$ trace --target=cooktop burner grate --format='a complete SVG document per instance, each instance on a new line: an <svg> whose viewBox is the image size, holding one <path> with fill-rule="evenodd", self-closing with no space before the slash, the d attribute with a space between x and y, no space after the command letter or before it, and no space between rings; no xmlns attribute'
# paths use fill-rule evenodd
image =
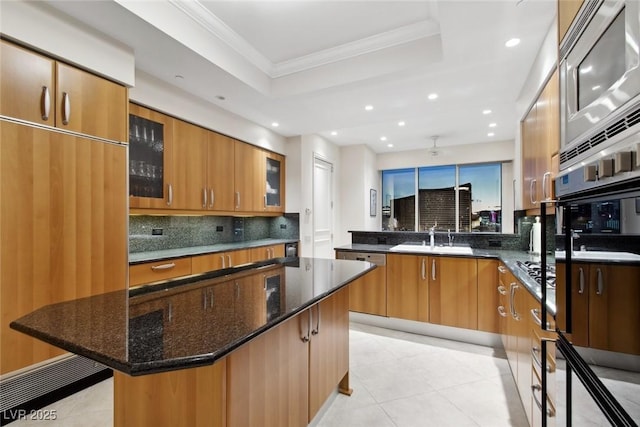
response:
<svg viewBox="0 0 640 427"><path fill-rule="evenodd" d="M540 285L541 285L542 281L542 270L541 263L537 262L529 261L518 261L517 263L520 268L524 271ZM555 288L556 281L555 266L547 266L547 270L545 275L545 281L548 288Z"/></svg>

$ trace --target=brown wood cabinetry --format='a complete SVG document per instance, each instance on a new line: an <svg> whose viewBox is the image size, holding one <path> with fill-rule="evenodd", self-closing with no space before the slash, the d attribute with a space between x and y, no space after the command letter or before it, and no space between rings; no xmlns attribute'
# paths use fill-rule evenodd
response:
<svg viewBox="0 0 640 427"><path fill-rule="evenodd" d="M234 179L234 152L235 142L232 138L213 132L208 132L208 146L207 155L208 159L207 170L207 188L209 192L207 209L217 211L225 211L230 212L235 210Z"/></svg>
<svg viewBox="0 0 640 427"><path fill-rule="evenodd" d="M350 303L350 310L352 311L383 316L387 316L387 295L386 272L386 265L378 265L375 270L356 280L349 285Z"/></svg>
<svg viewBox="0 0 640 427"><path fill-rule="evenodd" d="M417 255L387 254L387 316L425 322L429 321L429 269L430 257Z"/></svg>
<svg viewBox="0 0 640 427"><path fill-rule="evenodd" d="M539 97L521 124L522 158L523 206L527 209L540 209L539 202L553 198L553 181L558 171L551 158L558 152L560 136L559 128L560 124L559 103L559 85L558 72L554 71Z"/></svg>
<svg viewBox="0 0 640 427"><path fill-rule="evenodd" d="M163 280L185 276L192 274L191 257L179 258L161 261L136 264L129 267L129 286L137 286L142 284L151 283Z"/></svg>
<svg viewBox="0 0 640 427"><path fill-rule="evenodd" d="M251 253L249 249L243 249L239 250L192 256L192 273L195 274L222 269L225 268L236 267L251 262Z"/></svg>
<svg viewBox="0 0 640 427"><path fill-rule="evenodd" d="M259 212L264 211L265 204L264 197L264 190L265 186L264 179L264 161L263 152L249 145L236 140L235 147L234 169L235 211L252 212Z"/></svg>
<svg viewBox="0 0 640 427"><path fill-rule="evenodd" d="M561 43L582 5L585 0L558 0L558 42Z"/></svg>
<svg viewBox="0 0 640 427"><path fill-rule="evenodd" d="M208 203L208 195L206 190L207 172L207 155L208 135L207 130L180 120L174 120L173 133L173 140L174 148L170 157L172 174L172 202L166 208L184 210L206 210Z"/></svg>
<svg viewBox="0 0 640 427"><path fill-rule="evenodd" d="M572 297L572 327L571 340L574 345L630 354L640 354L640 313L637 308L640 297L640 267L627 265L575 263L572 266L572 281L570 290ZM565 291L566 264L557 262L557 305L562 308L566 304ZM566 326L565 313L560 309L557 320L559 327L564 330Z"/></svg>
<svg viewBox="0 0 640 427"><path fill-rule="evenodd" d="M126 122L128 93L125 87L76 68L35 53L1 39L0 44L0 79L2 98L0 102L0 114L37 123L45 124L76 132L121 142L126 141L127 120Z"/></svg>
<svg viewBox="0 0 640 427"><path fill-rule="evenodd" d="M250 249L250 258L251 262L256 262L270 259L275 258L284 257L285 253L284 245L273 245L267 246L254 248Z"/></svg>
<svg viewBox="0 0 640 427"><path fill-rule="evenodd" d="M0 232L2 242L0 254L0 310L2 318L1 336L2 374L57 356L61 351L9 328L10 322L45 305L125 288L127 275L126 147L2 120L0 124Z"/></svg>
<svg viewBox="0 0 640 427"><path fill-rule="evenodd" d="M478 319L478 330L494 333L500 333L500 321L501 317L496 310L500 304L499 293L495 291L499 283L498 261L490 259L477 259L477 289L478 299L477 303Z"/></svg>
<svg viewBox="0 0 640 427"><path fill-rule="evenodd" d="M429 322L436 324L477 330L478 297L477 288L477 260L473 258L464 258L442 257L429 257L430 270L428 275L429 281Z"/></svg>

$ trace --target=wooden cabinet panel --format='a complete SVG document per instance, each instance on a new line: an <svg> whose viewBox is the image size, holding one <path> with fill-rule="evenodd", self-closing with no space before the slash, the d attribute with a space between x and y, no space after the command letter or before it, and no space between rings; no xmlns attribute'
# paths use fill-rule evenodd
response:
<svg viewBox="0 0 640 427"><path fill-rule="evenodd" d="M129 282L130 286L136 286L142 284L184 276L192 274L191 261L191 257L186 257L169 260L131 265L129 271Z"/></svg>
<svg viewBox="0 0 640 427"><path fill-rule="evenodd" d="M197 274L226 268L235 267L251 262L251 249L243 249L240 250L192 256L192 273Z"/></svg>
<svg viewBox="0 0 640 427"><path fill-rule="evenodd" d="M227 136L212 132L208 132L208 149L207 154L208 158L207 169L207 186L209 190L208 201L208 209L219 211L234 211L235 207L234 182L234 149L235 141Z"/></svg>
<svg viewBox="0 0 640 427"><path fill-rule="evenodd" d="M378 265L374 270L354 281L349 286L350 310L374 315L387 316L387 296L386 265Z"/></svg>
<svg viewBox="0 0 640 427"><path fill-rule="evenodd" d="M263 152L248 144L237 141L235 142L234 173L235 197L235 210L245 212L263 212L265 208L264 190L265 186L264 178L265 174L265 165Z"/></svg>
<svg viewBox="0 0 640 427"><path fill-rule="evenodd" d="M268 246L253 248L250 249L250 262L257 262L274 258L284 257L284 245L271 245L273 246Z"/></svg>
<svg viewBox="0 0 640 427"><path fill-rule="evenodd" d="M583 4L584 0L558 0L558 10L557 14L558 18L558 42L561 43L578 12Z"/></svg>
<svg viewBox="0 0 640 427"><path fill-rule="evenodd" d="M425 256L389 254L387 258L387 316L410 320L429 321L429 282L428 278L430 258Z"/></svg>
<svg viewBox="0 0 640 427"><path fill-rule="evenodd" d="M309 390L309 344L300 338L307 332L309 309L257 337L228 355L227 392L227 425L231 426L262 427L303 426L308 424Z"/></svg>
<svg viewBox="0 0 640 427"><path fill-rule="evenodd" d="M501 317L496 308L500 305L500 293L496 291L499 281L498 260L478 259L477 262L478 278L477 282L478 296L478 330L495 333L500 333L500 328L499 324Z"/></svg>
<svg viewBox="0 0 640 427"><path fill-rule="evenodd" d="M589 345L589 268L588 264L572 264L572 282L570 285L570 289L572 301L572 331L569 337L574 345L586 347ZM565 307L566 303L566 264L557 262L556 265L556 305L559 307ZM566 330L566 311L563 309L558 311L556 318L557 323L561 330Z"/></svg>
<svg viewBox="0 0 640 427"><path fill-rule="evenodd" d="M117 141L127 141L127 111L128 93L125 87L62 63L56 62L57 83L56 100L56 126L65 129Z"/></svg>
<svg viewBox="0 0 640 427"><path fill-rule="evenodd" d="M311 308L312 322L312 335L310 343L309 366L309 421L311 421L326 400L348 373L349 367L349 289L344 288L327 298Z"/></svg>
<svg viewBox="0 0 640 427"><path fill-rule="evenodd" d="M0 233L2 240L0 255L0 298L2 322L1 344L2 352L2 373L9 372L55 356L62 351L10 329L9 322L44 305L126 288L127 263L126 160L126 147L3 121L0 121Z"/></svg>
<svg viewBox="0 0 640 427"><path fill-rule="evenodd" d="M522 156L523 180L523 207L526 209L533 209L537 207L538 182L536 165L538 132L537 129L537 106L535 103L527 115L521 125Z"/></svg>
<svg viewBox="0 0 640 427"><path fill-rule="evenodd" d="M54 81L55 61L46 57L39 55L4 40L0 40L0 97L0 114L42 124L55 126L55 85ZM48 107L45 106L45 95L49 100Z"/></svg>
<svg viewBox="0 0 640 427"><path fill-rule="evenodd" d="M204 129L180 120L174 120L173 139L174 148L170 159L173 179L171 183L173 187L173 201L168 208L173 209L196 210L206 210L208 201L207 182L207 158L208 132Z"/></svg>
<svg viewBox="0 0 640 427"><path fill-rule="evenodd" d="M114 426L119 427L131 426L150 427L165 425L180 427L204 426L211 427L227 427L226 406L226 385L227 373L226 358L208 366L133 377L114 371Z"/></svg>
<svg viewBox="0 0 640 427"><path fill-rule="evenodd" d="M265 166L263 187L265 192L265 197L264 210L268 212L285 212L285 157L278 154L264 151L264 162Z"/></svg>
<svg viewBox="0 0 640 427"><path fill-rule="evenodd" d="M472 329L477 329L478 296L477 291L477 260L469 258L435 257L430 257L429 262L430 266L429 281L429 322L437 324Z"/></svg>

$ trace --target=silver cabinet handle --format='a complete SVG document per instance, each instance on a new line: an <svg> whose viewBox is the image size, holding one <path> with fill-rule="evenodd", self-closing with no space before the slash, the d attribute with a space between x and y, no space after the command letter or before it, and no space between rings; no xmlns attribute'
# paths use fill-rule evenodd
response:
<svg viewBox="0 0 640 427"><path fill-rule="evenodd" d="M538 314L540 310L536 309L531 309L531 311L530 311L535 323L540 326L542 325L542 321Z"/></svg>
<svg viewBox="0 0 640 427"><path fill-rule="evenodd" d="M207 205L207 191L205 187L203 190L203 203L202 207L206 209Z"/></svg>
<svg viewBox="0 0 640 427"><path fill-rule="evenodd" d="M173 194L172 185L170 184L168 184L168 198L167 205L170 206L172 205L173 199Z"/></svg>
<svg viewBox="0 0 640 427"><path fill-rule="evenodd" d="M436 279L436 267L435 258L433 258L432 261L432 280L435 281Z"/></svg>
<svg viewBox="0 0 640 427"><path fill-rule="evenodd" d="M168 321L171 322L172 322L173 316L172 308L172 304L173 303L169 302L168 309Z"/></svg>
<svg viewBox="0 0 640 427"><path fill-rule="evenodd" d="M517 312L515 305L515 292L516 290L519 286L514 282L510 284L510 309L512 317L516 320L520 320L520 317Z"/></svg>
<svg viewBox="0 0 640 427"><path fill-rule="evenodd" d="M311 307L308 311L308 317L307 315L308 320L307 327L306 335L303 335L301 338L302 342L305 343L309 342L310 340L310 335L312 320L311 315L312 317L311 309Z"/></svg>
<svg viewBox="0 0 640 427"><path fill-rule="evenodd" d="M154 271L158 271L171 269L175 267L177 265L174 263L166 263L168 264L155 265L151 266L151 269Z"/></svg>
<svg viewBox="0 0 640 427"><path fill-rule="evenodd" d="M219 256L221 257L221 262L222 268L225 268L225 260L224 255Z"/></svg>
<svg viewBox="0 0 640 427"><path fill-rule="evenodd" d="M49 89L47 86L43 86L42 88L41 105L42 119L46 121L49 119L50 111L50 106L51 102Z"/></svg>
<svg viewBox="0 0 640 427"><path fill-rule="evenodd" d="M233 267L232 258L231 260L231 255L229 254L227 255L228 261L228 267Z"/></svg>
<svg viewBox="0 0 640 427"><path fill-rule="evenodd" d="M426 280L426 259L424 258L422 259L421 270L421 274L422 280Z"/></svg>
<svg viewBox="0 0 640 427"><path fill-rule="evenodd" d="M506 295L507 293L506 288L504 286L500 285L497 288L499 293L502 295Z"/></svg>
<svg viewBox="0 0 640 427"><path fill-rule="evenodd" d="M579 287L578 292L579 294L583 294L585 289L585 281L584 272L583 268L579 268Z"/></svg>
<svg viewBox="0 0 640 427"><path fill-rule="evenodd" d="M507 270L504 266L500 265L499 264L498 269L499 273L504 274L508 271Z"/></svg>
<svg viewBox="0 0 640 427"><path fill-rule="evenodd" d="M604 283L602 271L600 268L597 268L597 287L596 294L598 295L602 295L604 290Z"/></svg>
<svg viewBox="0 0 640 427"><path fill-rule="evenodd" d="M210 198L209 207L212 208L214 207L215 195L215 194L213 189L210 189Z"/></svg>
<svg viewBox="0 0 640 427"><path fill-rule="evenodd" d="M549 200L550 197L549 196L547 193L547 186L548 178L549 178L551 174L552 173L548 171L543 174L542 188L543 190L543 199L545 200Z"/></svg>
<svg viewBox="0 0 640 427"><path fill-rule="evenodd" d="M538 398L536 394L536 391L541 391L542 389L541 385L537 384L535 384L531 386L532 391L532 395L536 404L540 410L541 408L542 410L542 404ZM547 408L547 414L550 418L555 416L555 412L551 407Z"/></svg>
<svg viewBox="0 0 640 427"><path fill-rule="evenodd" d="M70 120L71 109L70 100L69 94L67 92L63 92L63 119L62 121L64 125L68 125Z"/></svg>
<svg viewBox="0 0 640 427"><path fill-rule="evenodd" d="M535 184L537 181L536 179L532 179L530 182L530 200L532 204L537 204L537 200L534 200L534 196L535 192L534 188Z"/></svg>
<svg viewBox="0 0 640 427"><path fill-rule="evenodd" d="M317 309L317 313L316 326L311 332L312 335L317 335L319 334L320 322L321 311L320 310L320 305L318 304L316 305Z"/></svg>
<svg viewBox="0 0 640 427"><path fill-rule="evenodd" d="M265 193L264 198L264 208L266 211L267 205L267 196Z"/></svg>
<svg viewBox="0 0 640 427"><path fill-rule="evenodd" d="M531 355L534 362L539 368L542 368L541 358L537 355L540 353L540 350L537 346L533 346L531 351ZM547 372L552 373L556 370L548 364L547 364L546 368Z"/></svg>
<svg viewBox="0 0 640 427"><path fill-rule="evenodd" d="M498 312L501 317L506 317L507 315L505 311L504 306L498 306L497 308Z"/></svg>
<svg viewBox="0 0 640 427"><path fill-rule="evenodd" d="M236 192L235 195L236 193L236 208L240 208L240 192Z"/></svg>

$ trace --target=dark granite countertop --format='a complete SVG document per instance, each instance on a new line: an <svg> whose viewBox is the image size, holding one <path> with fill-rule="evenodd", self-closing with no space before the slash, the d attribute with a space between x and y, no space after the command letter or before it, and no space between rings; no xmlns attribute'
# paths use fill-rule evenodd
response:
<svg viewBox="0 0 640 427"><path fill-rule="evenodd" d="M299 240L287 239L276 239L271 238L248 241L189 247L152 251L129 253L129 264L132 265L152 261L157 261L189 256L245 249L266 246L291 243L297 243Z"/></svg>
<svg viewBox="0 0 640 427"><path fill-rule="evenodd" d="M337 251L344 251L397 254L412 254L434 256L461 257L486 258L493 258L501 260L505 265L514 275L528 290L533 295L541 302L542 296L542 290L540 285L518 266L518 261L539 261L539 257L536 257L524 251L495 249L472 249L472 254L449 254L438 251L438 245L434 248L433 252L425 254L424 252L395 252L390 249L395 245L357 244L350 244L334 248ZM546 303L548 311L555 316L556 311L555 296L555 289L547 288ZM548 260L553 263L554 259L552 255L548 255Z"/></svg>
<svg viewBox="0 0 640 427"><path fill-rule="evenodd" d="M66 350L86 357L131 375L141 375L212 364L239 346L325 298L375 267L369 262L305 258L279 258L242 267L227 269L128 291L124 290L46 306L12 322L12 328Z"/></svg>

